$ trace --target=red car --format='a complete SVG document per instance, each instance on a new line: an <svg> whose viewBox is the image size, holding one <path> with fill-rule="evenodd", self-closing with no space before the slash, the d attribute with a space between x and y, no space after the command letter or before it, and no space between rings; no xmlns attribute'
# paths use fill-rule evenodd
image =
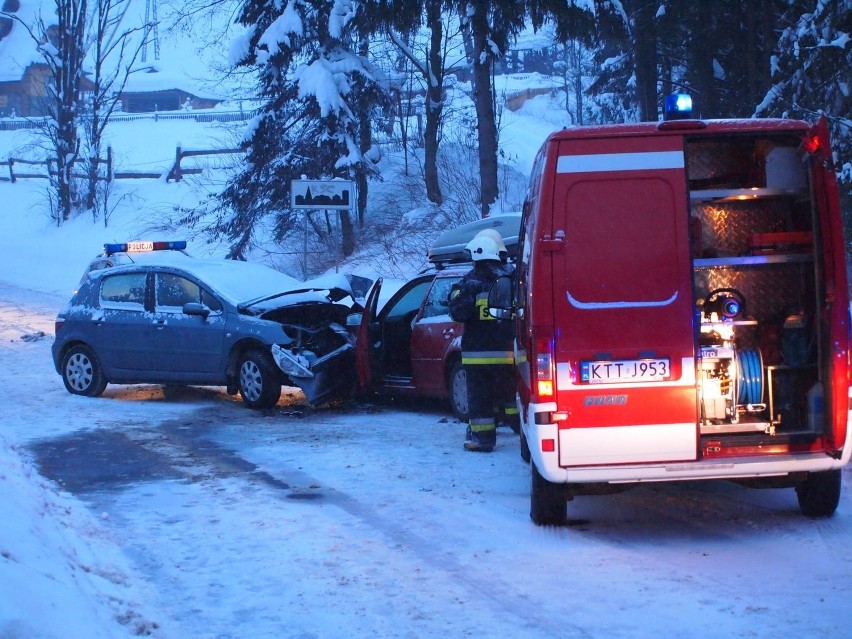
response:
<svg viewBox="0 0 852 639"><path fill-rule="evenodd" d="M429 259L433 266L406 283L379 309L379 297L382 281L378 279L368 298L356 341L356 364L359 388L363 391L386 395L430 397L448 400L453 411L462 422L467 419L468 409L465 374L461 367L461 339L463 325L453 321L448 314L450 289L472 268L463 247L481 230L491 228L498 230L504 239L511 260L515 257L520 214L497 215L458 227L441 235L429 251Z"/></svg>

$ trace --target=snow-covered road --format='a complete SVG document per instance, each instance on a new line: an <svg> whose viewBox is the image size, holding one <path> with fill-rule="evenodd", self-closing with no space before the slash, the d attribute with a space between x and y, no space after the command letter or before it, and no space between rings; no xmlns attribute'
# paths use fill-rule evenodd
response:
<svg viewBox="0 0 852 639"><path fill-rule="evenodd" d="M343 404L321 409L307 408L297 391L286 392L275 410L254 413L219 389L110 386L100 399L69 396L49 360L53 317L62 299L4 284L0 288L0 380L5 390L0 443L24 455L23 472L0 474L3 491L22 487L21 474L61 501L61 508L37 508L40 517L53 519L65 537L44 537L42 554L65 557L49 567L55 573L86 564L110 586L103 598L91 593L91 605L100 607L103 637L125 637L135 633L179 639L351 637L720 637L846 637L852 624L852 479L844 470L844 495L835 518L816 522L800 516L793 489L754 491L724 482L642 486L617 495L579 498L569 504L572 525L562 529L537 528L528 520L528 469L519 458L517 435L502 428L492 455L471 454L461 449L464 427L435 405ZM0 637L91 637L91 623L55 636L47 618L7 619L0 604ZM37 609L47 609L71 582L56 574L25 596L45 599ZM97 557L74 564L62 548L49 548L71 534L81 536ZM0 531L0 577L8 574L25 540ZM26 473L32 462L50 481ZM3 592L9 582L0 578L0 600L13 593Z"/></svg>

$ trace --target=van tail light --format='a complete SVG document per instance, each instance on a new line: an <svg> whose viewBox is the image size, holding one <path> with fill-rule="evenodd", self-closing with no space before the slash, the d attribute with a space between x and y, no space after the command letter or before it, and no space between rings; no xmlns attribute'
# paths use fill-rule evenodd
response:
<svg viewBox="0 0 852 639"><path fill-rule="evenodd" d="M819 150L820 146L820 140L818 136L808 136L803 140L803 145L807 153L813 155Z"/></svg>
<svg viewBox="0 0 852 639"><path fill-rule="evenodd" d="M534 392L540 398L552 398L554 395L555 385L552 348L552 341L548 338L540 338L535 340L535 346L534 359L535 363Z"/></svg>
<svg viewBox="0 0 852 639"><path fill-rule="evenodd" d="M57 335L64 324L64 318L60 318L62 319L56 319L54 323L54 335Z"/></svg>

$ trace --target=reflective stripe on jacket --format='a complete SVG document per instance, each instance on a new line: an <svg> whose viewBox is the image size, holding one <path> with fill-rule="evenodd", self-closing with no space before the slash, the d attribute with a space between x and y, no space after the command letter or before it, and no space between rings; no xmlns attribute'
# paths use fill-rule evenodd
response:
<svg viewBox="0 0 852 639"><path fill-rule="evenodd" d="M514 364L513 351L462 351L462 365L510 365Z"/></svg>

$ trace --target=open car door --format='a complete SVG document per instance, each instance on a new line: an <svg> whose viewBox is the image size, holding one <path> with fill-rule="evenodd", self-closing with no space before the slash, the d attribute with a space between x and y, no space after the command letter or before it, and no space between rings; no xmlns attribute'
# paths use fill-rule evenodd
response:
<svg viewBox="0 0 852 639"><path fill-rule="evenodd" d="M838 222L841 214L833 160L830 149L827 119L823 115L808 133L805 149L811 155L813 190L816 205L819 210L819 226L821 231L822 265L825 280L819 312L820 332L825 344L820 349L829 355L821 362L826 423L824 427L829 453L839 455L846 443L850 377L849 372L849 299L842 227Z"/></svg>
<svg viewBox="0 0 852 639"><path fill-rule="evenodd" d="M374 386L374 380L381 380L381 375L378 369L380 362L377 350L374 346L376 340L380 339L380 328L377 321L379 297L383 279L378 278L367 297L360 325L357 333L355 345L355 362L359 391L370 391Z"/></svg>

